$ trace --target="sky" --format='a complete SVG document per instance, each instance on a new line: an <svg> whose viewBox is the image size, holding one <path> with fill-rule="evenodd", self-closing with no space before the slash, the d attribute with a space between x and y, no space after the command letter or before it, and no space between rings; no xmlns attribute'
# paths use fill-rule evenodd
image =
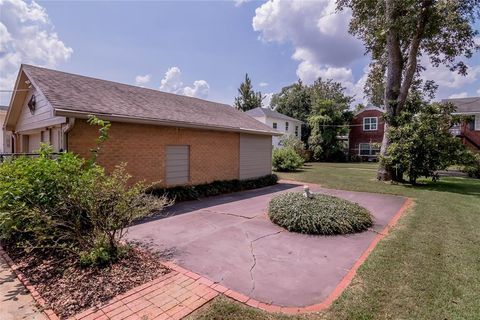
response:
<svg viewBox="0 0 480 320"><path fill-rule="evenodd" d="M335 0L290 1L284 0L253 1L247 0L213 1L43 1L0 0L0 90L12 90L21 62L84 75L232 104L240 84L248 72L255 88L267 96L263 103L267 105L272 94L299 79L309 84L319 77L341 82L349 95L355 96L355 102L364 102L363 88L368 70L369 57L365 55L362 43L348 33L349 11L335 12ZM438 68L428 67L422 77L439 83L437 98L479 96L480 92L480 53L466 62L471 67L468 76L463 78L443 67ZM10 93L0 93L0 104L8 105Z"/></svg>

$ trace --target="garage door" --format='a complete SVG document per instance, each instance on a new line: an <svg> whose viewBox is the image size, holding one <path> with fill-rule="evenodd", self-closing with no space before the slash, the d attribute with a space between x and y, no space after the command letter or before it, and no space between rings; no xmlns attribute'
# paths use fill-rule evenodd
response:
<svg viewBox="0 0 480 320"><path fill-rule="evenodd" d="M272 140L271 136L267 136L244 134L240 134L240 179L245 179L263 176L271 173L272 144Z"/></svg>
<svg viewBox="0 0 480 320"><path fill-rule="evenodd" d="M174 185L187 184L189 181L189 145L170 145L166 147L166 181L167 185Z"/></svg>

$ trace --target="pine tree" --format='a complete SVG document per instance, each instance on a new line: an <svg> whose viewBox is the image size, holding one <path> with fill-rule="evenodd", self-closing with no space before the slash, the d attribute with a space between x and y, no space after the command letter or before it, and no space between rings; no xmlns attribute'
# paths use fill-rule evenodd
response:
<svg viewBox="0 0 480 320"><path fill-rule="evenodd" d="M240 86L238 90L239 96L235 98L235 103L234 101L235 108L244 112L258 107L261 107L262 103L263 97L260 91L256 92L254 90L250 79L247 72L244 82L240 84Z"/></svg>

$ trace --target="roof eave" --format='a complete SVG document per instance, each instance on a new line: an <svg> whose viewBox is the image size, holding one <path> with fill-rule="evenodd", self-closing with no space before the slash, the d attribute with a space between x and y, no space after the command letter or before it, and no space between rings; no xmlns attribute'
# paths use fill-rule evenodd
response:
<svg viewBox="0 0 480 320"><path fill-rule="evenodd" d="M209 130L233 132L246 133L262 135L278 136L283 135L279 132L276 132L264 130L259 130L244 128L229 127L210 125L178 121L165 120L161 120L149 118L137 117L114 114L106 114L73 110L54 108L54 115L59 116L72 117L77 118L86 119L91 115L97 116L105 120L129 123L148 124L152 125L187 128Z"/></svg>

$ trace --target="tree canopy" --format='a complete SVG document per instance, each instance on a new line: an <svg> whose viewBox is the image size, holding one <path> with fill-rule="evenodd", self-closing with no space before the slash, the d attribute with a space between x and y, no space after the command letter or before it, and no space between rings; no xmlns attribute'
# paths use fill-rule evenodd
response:
<svg viewBox="0 0 480 320"><path fill-rule="evenodd" d="M347 8L352 11L352 18L350 22L350 32L363 41L367 52L371 54L372 58L370 72L366 87L366 93L371 95L373 101L378 102L379 92L383 91L384 104L386 108L385 127L386 131L382 145L381 154L385 155L389 145L388 130L390 126L396 127L398 117L404 109L409 94L412 87L421 85L420 74L430 63L434 68L443 65L463 75L467 73L467 66L461 58L470 58L478 48L475 39L478 33L472 26L473 22L479 17L480 10L479 6L480 0L465 0L459 1L439 0L337 0L337 5L340 10ZM395 177L391 168L379 167L379 179L388 180ZM431 82L425 85L432 86Z"/></svg>

